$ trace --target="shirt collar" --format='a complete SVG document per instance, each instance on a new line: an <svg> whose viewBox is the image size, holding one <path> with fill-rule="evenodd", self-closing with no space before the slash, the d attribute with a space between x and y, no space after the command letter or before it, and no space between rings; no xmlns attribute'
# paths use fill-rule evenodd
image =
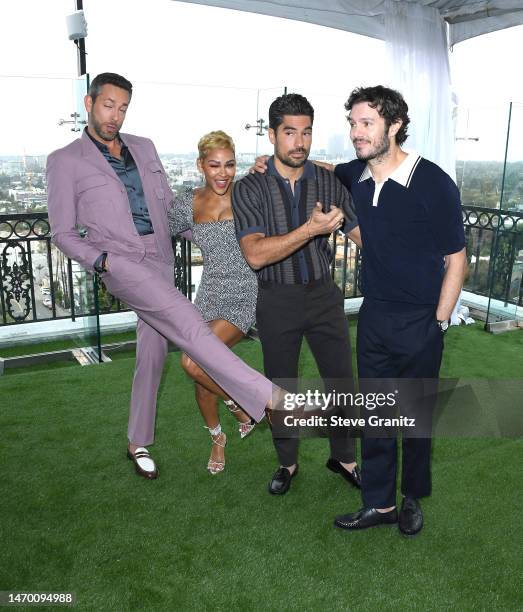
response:
<svg viewBox="0 0 523 612"><path fill-rule="evenodd" d="M407 188L409 187L412 176L421 158L415 151L405 150L407 156L400 164L385 180L391 179ZM367 164L360 177L358 182L362 182L370 178L373 178L369 165Z"/></svg>
<svg viewBox="0 0 523 612"><path fill-rule="evenodd" d="M301 176L298 180L299 181L316 178L314 164L307 159L303 167L303 172ZM267 174L271 176L275 176L283 180L287 180L277 171L274 161L274 156L271 156L267 163L268 170Z"/></svg>
<svg viewBox="0 0 523 612"><path fill-rule="evenodd" d="M84 130L87 135L90 139L97 147L101 152L110 155L109 150L107 146L91 136L91 135L88 131L86 126ZM120 142L122 150L125 148L127 148L120 135L121 134L118 134L118 138Z"/></svg>

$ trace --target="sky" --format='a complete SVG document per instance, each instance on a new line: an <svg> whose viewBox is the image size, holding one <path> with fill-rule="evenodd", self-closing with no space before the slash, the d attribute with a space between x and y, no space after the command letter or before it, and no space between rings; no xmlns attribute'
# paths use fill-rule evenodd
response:
<svg viewBox="0 0 523 612"><path fill-rule="evenodd" d="M124 130L153 138L160 153L193 152L201 135L213 129L224 129L234 138L239 152L265 151L269 148L267 136L257 138L252 130L244 130L245 123L254 123L259 116L267 119L268 104L286 87L307 96L316 110L314 149L327 148L330 135L343 133L349 150L344 102L354 86L378 84L384 77L385 43L343 31L289 20L167 0L84 0L84 11L88 23L87 66L91 77L104 70L122 73L134 83L134 93ZM76 49L67 36L64 17L74 11L74 0L3 0L0 5L0 155L44 154L71 141L76 136L67 125L58 126L58 119L68 119L75 108ZM460 107L457 136L481 136L480 142L461 141L469 158L503 159L509 99L520 101L513 118L520 127L523 122L523 79L515 77L512 58L523 58L523 25L460 43L449 54L453 85Z"/></svg>

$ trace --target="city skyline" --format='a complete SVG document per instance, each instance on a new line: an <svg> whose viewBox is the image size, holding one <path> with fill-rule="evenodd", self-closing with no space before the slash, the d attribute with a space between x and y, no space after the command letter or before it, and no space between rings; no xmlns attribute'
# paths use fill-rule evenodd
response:
<svg viewBox="0 0 523 612"><path fill-rule="evenodd" d="M195 151L198 138L205 132L219 128L231 133L240 152L270 151L269 140L244 129L245 123L254 123L259 116L267 120L267 107L285 86L308 96L316 109L314 148L327 150L330 139L341 133L348 145L348 132L343 104L353 86L373 84L384 79L384 42L346 32L289 20L167 0L156 0L153 6L140 0L85 0L84 9L88 23L87 64L90 75L106 70L121 72L135 82L135 92L124 130L152 137L161 153ZM0 12L3 23L10 24L0 39L0 55L8 59L0 76L4 94L0 100L1 155L45 154L77 137L66 124L58 128L58 119L68 120L75 107L73 99L76 56L74 44L66 39L65 16L72 12L72 0L57 0L51 3L22 0L16 3L3 3ZM449 53L453 80L461 114L472 105L480 125L489 123L479 141L464 141L468 159L499 159L503 156L509 98L523 100L523 82L513 78L509 62L500 61L507 55L523 51L523 25L460 43ZM121 38L113 36L115 28L124 28L129 41L141 37L144 44L126 46L126 53L120 53ZM143 46L149 47L148 61L143 61ZM458 137L478 136L468 131ZM155 24L149 30L143 23ZM476 133L476 125L468 125Z"/></svg>

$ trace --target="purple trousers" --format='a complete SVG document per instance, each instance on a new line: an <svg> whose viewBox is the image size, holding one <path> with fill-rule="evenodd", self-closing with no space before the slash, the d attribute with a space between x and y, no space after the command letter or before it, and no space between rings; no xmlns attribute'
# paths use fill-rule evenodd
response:
<svg viewBox="0 0 523 612"><path fill-rule="evenodd" d="M132 389L128 435L129 441L140 446L153 444L157 393L167 352L167 341L172 342L188 355L232 398L257 422L263 418L265 408L272 396L273 384L255 370L248 366L215 336L194 305L174 287L172 266L162 261L158 256L154 234L142 237L146 247L146 256L141 262L135 263L120 255L109 253L107 261L108 271L103 274L103 281L110 293L126 303L138 315L137 334L136 365Z"/></svg>

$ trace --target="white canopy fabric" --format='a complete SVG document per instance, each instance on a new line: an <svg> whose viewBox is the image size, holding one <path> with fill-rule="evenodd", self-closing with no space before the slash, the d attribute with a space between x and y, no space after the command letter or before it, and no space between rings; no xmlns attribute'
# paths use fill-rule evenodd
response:
<svg viewBox="0 0 523 612"><path fill-rule="evenodd" d="M189 2L269 15L317 24L385 40L386 36L386 16L389 11L389 0L197 0L183 0ZM449 25L449 41L451 46L464 40L480 35L509 27L523 24L523 0L391 0L396 3L418 5L435 9Z"/></svg>
<svg viewBox="0 0 523 612"><path fill-rule="evenodd" d="M402 93L409 106L410 125L407 146L414 149L424 157L436 163L455 180L455 152L454 129L452 115L452 96L445 24L436 8L389 0L389 8L385 20L387 70L384 71L383 84L398 90Z"/></svg>

